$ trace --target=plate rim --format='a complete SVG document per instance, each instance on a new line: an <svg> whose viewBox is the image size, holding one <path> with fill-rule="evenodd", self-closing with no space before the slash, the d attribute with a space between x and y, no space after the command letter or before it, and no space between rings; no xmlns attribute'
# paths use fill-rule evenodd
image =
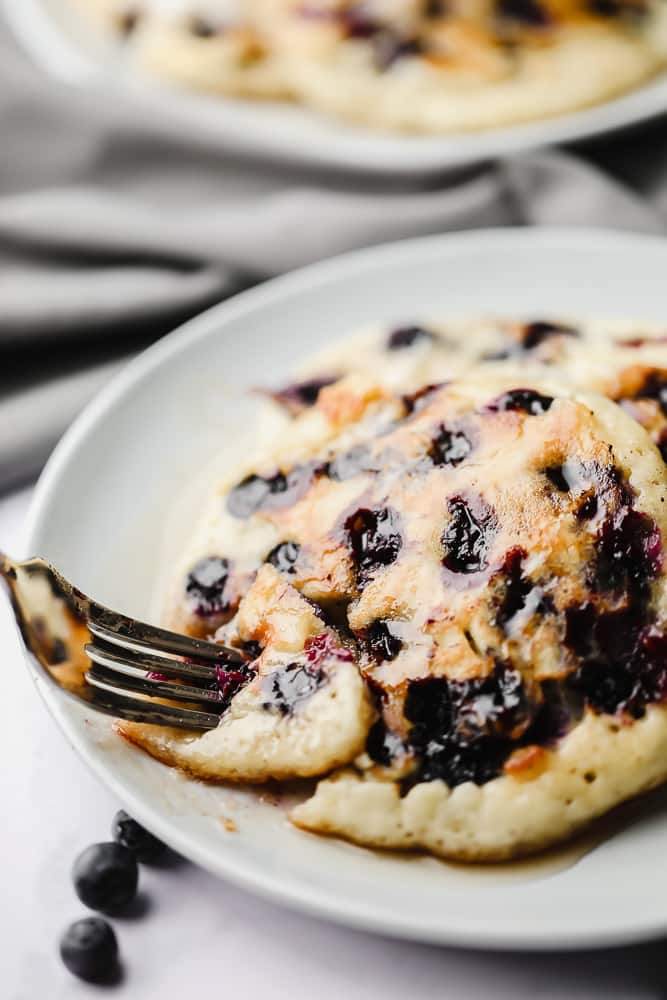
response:
<svg viewBox="0 0 667 1000"><path fill-rule="evenodd" d="M426 177L439 172L452 172L493 159L598 139L617 131L638 128L667 113L667 68L639 86L600 103L555 116L485 130L439 135L396 134L359 126L299 107L296 111L324 124L325 132L312 143L295 146L289 125L267 129L262 105L173 88L156 83L134 72L121 79L75 42L47 9L50 2L61 6L64 0L0 0L0 10L18 42L31 59L54 76L76 86L97 79L107 86L145 102L148 110L160 111L184 122L197 118L218 133L236 153L294 165L379 176Z"/></svg>
<svg viewBox="0 0 667 1000"><path fill-rule="evenodd" d="M660 236L605 229L535 228L516 227L479 230L399 241L344 254L304 267L250 289L205 310L138 355L120 371L74 421L55 448L35 488L27 520L27 551L32 552L47 533L49 498L57 493L68 462L117 400L160 365L161 361L188 349L190 344L210 335L211 327L253 312L256 307L298 294L299 290L343 279L347 273L382 267L387 260L467 246L469 252L476 245L566 248L574 243L588 251L651 249L667 256L667 242ZM90 754L69 707L70 701L32 670L30 675L66 739L99 780L144 824L177 851L216 875L271 901L346 926L398 938L474 949L545 951L592 949L649 940L667 932L667 906L660 918L654 914L635 920L630 930L620 927L617 920L582 935L581 928L539 931L528 920L520 940L516 928L476 919L474 926L436 927L403 924L397 918L343 899L337 902L324 888L307 892L267 871L236 867L239 861L221 849L213 862L207 849L171 823L168 816L146 802L106 763Z"/></svg>

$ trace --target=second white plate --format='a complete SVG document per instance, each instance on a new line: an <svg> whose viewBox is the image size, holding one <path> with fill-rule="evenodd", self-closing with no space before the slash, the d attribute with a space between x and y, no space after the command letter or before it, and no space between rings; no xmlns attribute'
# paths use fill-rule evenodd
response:
<svg viewBox="0 0 667 1000"><path fill-rule="evenodd" d="M168 89L127 69L117 50L86 31L69 9L67 0L0 0L4 15L25 50L52 75L71 83L88 83L95 79L109 87L132 91L133 97L180 119L186 129L212 134L232 152L295 163L394 176L425 175L552 145L580 141L640 123L667 112L667 74L622 97L591 108L555 118L475 133L440 136L395 135L349 125L285 103L265 104L212 97Z"/></svg>

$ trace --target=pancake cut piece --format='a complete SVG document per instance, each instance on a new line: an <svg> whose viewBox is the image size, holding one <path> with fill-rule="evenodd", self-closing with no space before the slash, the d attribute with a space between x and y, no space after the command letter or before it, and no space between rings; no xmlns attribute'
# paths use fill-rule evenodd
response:
<svg viewBox="0 0 667 1000"><path fill-rule="evenodd" d="M223 710L219 727L202 735L120 721L116 726L122 735L164 763L181 768L200 778L252 782L319 775L352 760L363 748L374 711L368 691L358 671L353 650L327 628L313 607L270 565L265 565L239 606L235 619L224 630L223 640L249 652L248 664L240 670L220 667L218 685Z"/></svg>

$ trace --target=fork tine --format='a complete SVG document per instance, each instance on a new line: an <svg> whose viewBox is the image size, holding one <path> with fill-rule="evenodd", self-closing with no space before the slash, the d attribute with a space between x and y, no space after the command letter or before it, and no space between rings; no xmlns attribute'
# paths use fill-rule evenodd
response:
<svg viewBox="0 0 667 1000"><path fill-rule="evenodd" d="M130 649L139 648L171 653L205 661L243 663L244 659L239 651L204 640L197 639L134 620L90 601L88 612L88 626L91 633L109 643Z"/></svg>
<svg viewBox="0 0 667 1000"><path fill-rule="evenodd" d="M85 701L95 710L126 721L194 730L210 730L216 728L220 721L220 715L162 704L148 700L128 697L110 688L88 685L86 689ZM75 701L80 701L82 697L68 693Z"/></svg>
<svg viewBox="0 0 667 1000"><path fill-rule="evenodd" d="M111 668L127 666L149 673L158 673L179 679L215 681L217 677L216 667L212 665L191 663L184 660L151 654L124 647L122 655L118 654L119 645L107 645L104 640L99 639L94 643L85 645L85 653L93 660Z"/></svg>
<svg viewBox="0 0 667 1000"><path fill-rule="evenodd" d="M218 692L186 685L182 685L153 678L143 677L109 668L95 660L95 665L85 675L87 681L94 686L111 687L121 692L130 692L146 694L155 697L163 697L180 701L213 703L223 708Z"/></svg>

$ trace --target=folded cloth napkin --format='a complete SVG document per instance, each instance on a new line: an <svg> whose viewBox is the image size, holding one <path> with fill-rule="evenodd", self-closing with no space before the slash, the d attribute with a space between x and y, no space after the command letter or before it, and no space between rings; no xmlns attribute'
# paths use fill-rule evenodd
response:
<svg viewBox="0 0 667 1000"><path fill-rule="evenodd" d="M163 111L98 86L75 87L55 82L29 63L0 22L0 492L34 476L67 424L122 360L202 308L251 283L341 251L403 237L477 227L516 224L600 224L660 233L667 223L667 129L664 121L577 153L542 152L419 183L317 172L243 159L228 152L218 137Z"/></svg>

